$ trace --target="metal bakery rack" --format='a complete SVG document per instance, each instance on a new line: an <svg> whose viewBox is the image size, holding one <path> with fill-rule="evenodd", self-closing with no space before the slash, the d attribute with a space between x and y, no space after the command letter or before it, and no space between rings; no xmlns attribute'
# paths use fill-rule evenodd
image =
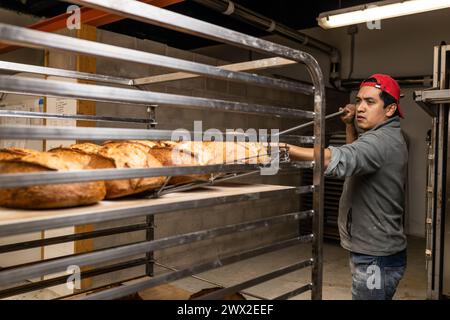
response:
<svg viewBox="0 0 450 320"><path fill-rule="evenodd" d="M207 187L194 193L191 189L199 184L183 186L184 192L175 192L181 188L162 188L155 199L126 200L118 202L108 201L97 205L59 210L31 211L2 208L0 216L0 237L23 234L58 228L136 217L147 217L147 223L0 246L0 253L141 230L147 230L147 241L8 267L0 270L1 298L66 282L66 276L38 281L23 285L20 281L64 271L69 265L87 266L146 253L145 259L129 260L124 263L82 271L82 279L138 265L147 265L146 276L139 281L107 289L88 295L77 295L83 299L114 299L152 287L280 249L304 243L312 243L311 258L287 266L232 286L221 289L203 298L216 299L303 268L311 267L311 282L276 298L287 299L310 290L312 299L322 299L323 165L325 106L324 83L322 72L316 60L307 53L198 20L137 1L79 0L71 2L136 20L270 55L264 62L302 63L306 66L313 85L273 78L169 57L0 23L0 41L20 46L61 51L164 67L195 75L313 95L314 99L313 111L298 109L187 96L139 90L138 86L146 83L145 79L131 79L0 61L0 69L12 71L64 77L95 82L95 84L73 83L4 75L0 76L0 92L27 95L61 97L115 103L139 105L149 110L150 119L132 119L79 115L68 115L6 110L0 112L1 117L51 118L138 123L146 123L149 129L126 129L82 127L16 126L0 126L0 139L47 139L116 140L127 139L170 140L172 131L156 129L152 104L162 108L172 105L200 108L211 111L224 111L313 120L314 136L285 136L297 128L280 132L280 139L299 144L313 144L315 161L289 162L285 153L280 162L280 168L294 170L313 168L313 185L295 187L266 185L214 186L212 182ZM153 239L153 215L184 210L258 199L281 199L312 192L313 198L312 209L252 221L158 239ZM282 223L294 223L312 217L312 233L225 256L159 275L153 275L154 251L257 228L265 228ZM260 171L261 165L233 163L219 165L138 169L109 169L23 174L0 174L0 186L8 188L47 184L160 176L169 176L204 173L224 173L223 180ZM259 61L252 61L254 67ZM168 197L160 195L170 193Z"/></svg>

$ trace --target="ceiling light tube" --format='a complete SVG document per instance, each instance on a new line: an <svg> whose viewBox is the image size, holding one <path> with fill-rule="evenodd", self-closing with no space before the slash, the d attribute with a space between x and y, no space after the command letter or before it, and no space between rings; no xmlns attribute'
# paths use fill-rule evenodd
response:
<svg viewBox="0 0 450 320"><path fill-rule="evenodd" d="M450 7L450 0L417 0L395 1L390 0L386 1L381 1L368 4L332 11L321 13L317 19L319 24L322 28L327 29L362 23L402 16L442 9Z"/></svg>

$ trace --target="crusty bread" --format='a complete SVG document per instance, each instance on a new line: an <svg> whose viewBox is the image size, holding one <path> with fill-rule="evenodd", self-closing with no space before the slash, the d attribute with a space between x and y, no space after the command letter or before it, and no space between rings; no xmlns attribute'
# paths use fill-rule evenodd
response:
<svg viewBox="0 0 450 320"><path fill-rule="evenodd" d="M162 167L162 164L149 153L150 146L140 143L132 141L121 141L119 142L108 142L103 145L98 154L113 161L115 168L147 168ZM156 189L164 184L166 177L151 177L147 178L143 178L123 180L106 181L107 191L107 198L112 199L138 193L149 190Z"/></svg>
<svg viewBox="0 0 450 320"><path fill-rule="evenodd" d="M158 160L164 166L194 166L199 164L195 157L191 154L173 148L173 145L165 144L161 144L165 146L159 147L154 147L149 150L150 154ZM209 174L195 174L191 175L186 175L174 176L170 178L169 184L173 184L175 185L189 183L195 181L208 181L211 175Z"/></svg>
<svg viewBox="0 0 450 320"><path fill-rule="evenodd" d="M99 145L91 143L80 143L78 144L74 144L69 147L69 148L78 150L91 154L98 154L99 152L103 147Z"/></svg>
<svg viewBox="0 0 450 320"><path fill-rule="evenodd" d="M126 142L135 144L139 144L144 146L148 148L159 147L164 143L159 141L145 140L127 140ZM106 142L105 144L114 143L112 142Z"/></svg>
<svg viewBox="0 0 450 320"><path fill-rule="evenodd" d="M185 142L133 140L129 141L109 141L101 146L90 143L75 144L69 147L56 148L47 153L28 149L12 148L0 149L0 173L17 173L95 169L120 168L148 168L166 166L187 166L208 165L230 163L264 163L268 162L267 150L261 143L239 142ZM94 203L105 198L117 198L157 188L163 185L166 177L149 177L136 179L86 182L82 183L47 185L41 185L19 188L0 188L0 206L35 209L56 208L69 207ZM205 181L221 174L194 174L196 175L176 176L172 177L169 183L174 184L188 183L194 181Z"/></svg>
<svg viewBox="0 0 450 320"><path fill-rule="evenodd" d="M0 160L8 160L17 159L29 154L35 153L39 151L37 151L30 149L28 149L11 147L9 148L1 148L0 151Z"/></svg>
<svg viewBox="0 0 450 320"><path fill-rule="evenodd" d="M79 150L68 148L62 147L58 147L60 148L55 148L48 151L51 153L57 154L62 159L65 161L70 162L75 162L80 164L83 170L84 169L90 169L90 167L91 155Z"/></svg>
<svg viewBox="0 0 450 320"><path fill-rule="evenodd" d="M100 155L99 153L102 148L101 146L96 145L88 143L83 143L79 144L75 144L67 147L54 148L49 152L57 153L64 157L69 161L74 158L77 158L79 162L82 162L84 166L84 169L108 169L115 168L113 160L112 160Z"/></svg>
<svg viewBox="0 0 450 320"><path fill-rule="evenodd" d="M86 151L83 151L83 148L60 147L49 150L49 152L56 154L61 157L64 161L69 162L75 162L81 165L82 169L91 170L89 169L108 168L114 168L109 160L102 157L93 153L90 153ZM101 181L92 181L91 184L96 184L98 189L105 190L104 198L106 195L106 186L104 181L100 180ZM90 150L88 147L86 150Z"/></svg>
<svg viewBox="0 0 450 320"><path fill-rule="evenodd" d="M27 187L9 188L0 188L0 206L16 208L37 209L60 208L91 204L99 201L103 199L106 193L104 184L97 182L85 182L81 183L44 185L39 185ZM54 171L83 170L85 164L77 158L69 159L55 153L39 152L33 152L29 154L9 160L0 160L0 173L24 173Z"/></svg>
<svg viewBox="0 0 450 320"><path fill-rule="evenodd" d="M150 152L166 166L187 166L244 163L256 164L257 163L267 163L268 159L266 150L261 143L255 142L237 142L191 141L185 141L183 142L173 142L164 148L153 147ZM199 174L173 177L170 181L171 184L177 184L186 183L194 181L207 181L211 178L222 176L219 172L211 174Z"/></svg>
<svg viewBox="0 0 450 320"><path fill-rule="evenodd" d="M244 146L246 151L245 152L246 157L244 161L245 163L249 163L251 164L255 163L260 164L266 164L270 162L270 156L268 153L268 149L260 142L237 142L238 145Z"/></svg>
<svg viewBox="0 0 450 320"><path fill-rule="evenodd" d="M102 146L90 143L84 143L72 145L69 148L75 151L87 154L91 156L89 164L89 168L94 169L121 168L140 168L161 167L162 165L148 153L150 146L145 143L134 141L107 141ZM108 180L104 182L106 186L106 199L112 199L138 193L156 188L160 186L164 183L164 177L152 177L145 178L122 180Z"/></svg>
<svg viewBox="0 0 450 320"><path fill-rule="evenodd" d="M267 151L262 145L261 143L255 142L233 142L225 141L227 142L204 141L185 141L177 144L176 149L190 154L194 156L200 165L224 164L243 163L262 163L267 161L266 156Z"/></svg>

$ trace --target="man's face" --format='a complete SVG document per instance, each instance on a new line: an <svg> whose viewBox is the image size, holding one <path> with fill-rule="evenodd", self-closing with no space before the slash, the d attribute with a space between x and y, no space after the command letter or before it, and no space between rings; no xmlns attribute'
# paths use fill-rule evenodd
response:
<svg viewBox="0 0 450 320"><path fill-rule="evenodd" d="M363 86L359 91L357 95L355 103L356 107L356 119L358 127L365 131L369 130L373 128L379 124L385 121L391 116L392 116L396 109L395 105L391 106L393 107L384 108L384 102L380 96L381 90L377 88L368 86Z"/></svg>

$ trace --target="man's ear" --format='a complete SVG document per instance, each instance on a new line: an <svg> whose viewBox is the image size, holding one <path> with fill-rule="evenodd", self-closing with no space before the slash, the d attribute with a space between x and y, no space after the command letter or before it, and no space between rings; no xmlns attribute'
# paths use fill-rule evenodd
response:
<svg viewBox="0 0 450 320"><path fill-rule="evenodd" d="M391 104L387 107L385 109L385 115L388 117L392 117L395 113L397 109L397 105L398 104L394 103L392 104Z"/></svg>

